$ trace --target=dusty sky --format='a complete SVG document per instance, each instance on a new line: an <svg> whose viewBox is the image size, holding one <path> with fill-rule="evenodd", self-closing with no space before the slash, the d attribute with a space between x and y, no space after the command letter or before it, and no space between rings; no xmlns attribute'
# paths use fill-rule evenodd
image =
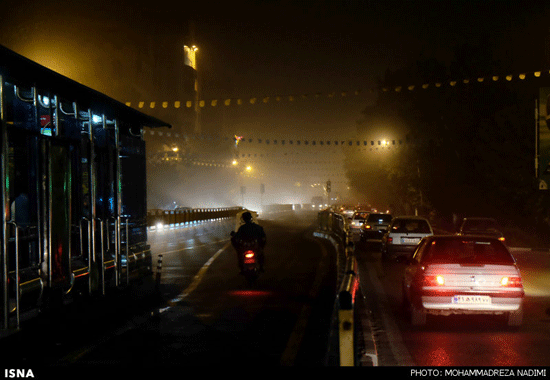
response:
<svg viewBox="0 0 550 380"><path fill-rule="evenodd" d="M406 68L421 60L435 59L449 65L455 60L454 51L459 47L468 44L487 51L505 72L514 74L550 68L549 7L545 1L480 0L440 0L289 1L175 2L171 0L58 0L0 0L0 44L90 87L107 94L122 102L162 102L185 101L179 84L183 75L183 44L196 44L199 48L197 59L202 99L219 99L217 107L205 107L202 111L203 131L231 137L236 134L262 139L343 140L357 138L356 125L364 108L376 101L376 87L386 71ZM326 159L317 148L306 152L302 147L288 154L300 154L298 162L309 167L299 172L300 178L325 166ZM174 124L179 123L178 111L170 107L164 112L158 105L155 110L141 110ZM226 98L243 99L244 105L221 106ZM295 95L295 101L273 101L276 95ZM188 205L200 205L203 200L183 200ZM255 148L265 153L265 143ZM254 97L258 99L254 106L247 101ZM480 73L487 74L487 67L479 67ZM205 192L200 181L198 193ZM266 104L261 101L266 96L271 100ZM283 169L296 164L291 160ZM191 134L193 127L184 125ZM390 136L400 140L404 136Z"/></svg>
<svg viewBox="0 0 550 380"><path fill-rule="evenodd" d="M192 5L188 2L158 1L60 1L52 2L24 0L20 1L1 1L0 43L69 77L123 101L168 101L179 100L172 85L182 60L181 44L193 42L189 26L193 25L194 41L199 47L198 63L203 99L243 98L288 95L321 94L319 99L299 102L251 106L221 110L204 108L205 122L210 118L229 132L243 133L260 128L283 135L292 133L298 137L315 136L320 131L330 134L352 133L363 108L374 100L369 91L375 88L387 69L395 70L417 60L434 57L445 62L453 61L452 49L465 43L476 44L490 42L494 57L512 70L537 70L549 66L545 61L549 55L544 43L548 41L544 2L506 1L268 1L208 2ZM344 90L349 96L326 99L329 93L341 94ZM154 64L144 63L150 58Z"/></svg>

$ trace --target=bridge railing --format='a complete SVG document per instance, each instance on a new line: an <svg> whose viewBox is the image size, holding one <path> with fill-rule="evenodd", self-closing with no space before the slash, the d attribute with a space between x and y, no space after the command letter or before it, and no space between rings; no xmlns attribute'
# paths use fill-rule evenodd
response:
<svg viewBox="0 0 550 380"><path fill-rule="evenodd" d="M338 327L339 345L339 352L340 366L355 366L356 350L356 338L355 333L356 329L355 322L355 299L359 283L357 268L357 264L354 255L349 255L346 261L344 278L343 276L337 296Z"/></svg>
<svg viewBox="0 0 550 380"><path fill-rule="evenodd" d="M189 208L172 210L152 209L148 210L147 217L147 225L151 228L163 227L173 225L178 225L195 222L214 219L233 217L237 216L239 212L246 210L242 207L229 207L219 208ZM265 218L276 217L285 214L304 211L311 210L311 205L297 204L269 204L261 206L261 216Z"/></svg>
<svg viewBox="0 0 550 380"><path fill-rule="evenodd" d="M338 353L337 357L339 366L355 366L358 355L357 346L355 317L356 295L359 288L359 279L354 247L348 220L344 215L337 213L330 209L326 209L318 212L317 229L315 236L329 239L335 246L337 253L337 292L334 306L333 323L338 328L334 328L338 338Z"/></svg>
<svg viewBox="0 0 550 380"><path fill-rule="evenodd" d="M214 219L234 217L244 209L241 207L229 207L225 208L194 208L175 210L164 210L156 209L148 210L147 215L147 226L151 228L165 228L165 226L178 225Z"/></svg>

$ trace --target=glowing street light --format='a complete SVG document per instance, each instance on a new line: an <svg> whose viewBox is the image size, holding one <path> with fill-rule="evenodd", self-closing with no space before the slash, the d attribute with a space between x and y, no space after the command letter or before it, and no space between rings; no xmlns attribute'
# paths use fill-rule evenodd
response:
<svg viewBox="0 0 550 380"><path fill-rule="evenodd" d="M196 62L196 53L198 49L194 44L190 47L186 45L184 45L184 55L185 63L186 65L191 67L196 70L197 69Z"/></svg>
<svg viewBox="0 0 550 380"><path fill-rule="evenodd" d="M195 71L194 86L195 104L194 108L195 112L195 126L194 130L197 134L201 132L200 121L200 112L199 101L200 97L199 92L199 82L197 66L196 52L199 50L195 44L190 47L184 44L184 59L185 65L192 67Z"/></svg>

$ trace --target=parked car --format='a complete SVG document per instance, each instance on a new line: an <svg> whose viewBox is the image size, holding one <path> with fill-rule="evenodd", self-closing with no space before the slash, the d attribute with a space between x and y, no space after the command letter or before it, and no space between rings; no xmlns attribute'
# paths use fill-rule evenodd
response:
<svg viewBox="0 0 550 380"><path fill-rule="evenodd" d="M392 215L385 213L370 213L361 228L360 237L361 241L367 243L381 243L383 236L386 231L392 220Z"/></svg>
<svg viewBox="0 0 550 380"><path fill-rule="evenodd" d="M427 314L443 315L458 314L505 314L509 327L522 325L524 292L521 275L514 259L505 245L496 238L479 236L465 236L450 235L446 236L432 236L424 238L408 262L403 278L403 303L409 313L413 325L425 325Z"/></svg>
<svg viewBox="0 0 550 380"><path fill-rule="evenodd" d="M505 238L498 225L495 219L491 218L481 217L467 217L469 218L464 218L458 232L459 235L477 235L490 236L495 237L504 242L505 242Z"/></svg>
<svg viewBox="0 0 550 380"><path fill-rule="evenodd" d="M352 232L359 232L361 227L365 221L369 213L367 212L355 212L352 217L350 223L350 227Z"/></svg>
<svg viewBox="0 0 550 380"><path fill-rule="evenodd" d="M401 216L393 219L383 236L382 241L382 258L385 259L397 258L401 255L411 254L416 248L421 239L427 236L433 235L433 230L429 222L426 218L415 216Z"/></svg>

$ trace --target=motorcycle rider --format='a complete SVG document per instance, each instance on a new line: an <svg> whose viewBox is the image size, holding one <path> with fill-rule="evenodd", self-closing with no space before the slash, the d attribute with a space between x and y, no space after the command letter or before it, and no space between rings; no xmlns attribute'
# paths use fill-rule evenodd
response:
<svg viewBox="0 0 550 380"><path fill-rule="evenodd" d="M238 264L241 271L243 270L244 258L239 248L239 240L257 240L259 248L257 253L258 257L258 262L260 267L260 271L264 271L264 249L266 242L266 236L263 227L253 222L251 213L246 210L241 217L245 223L240 226L237 232L232 235L231 241L234 248L236 249L238 258Z"/></svg>

